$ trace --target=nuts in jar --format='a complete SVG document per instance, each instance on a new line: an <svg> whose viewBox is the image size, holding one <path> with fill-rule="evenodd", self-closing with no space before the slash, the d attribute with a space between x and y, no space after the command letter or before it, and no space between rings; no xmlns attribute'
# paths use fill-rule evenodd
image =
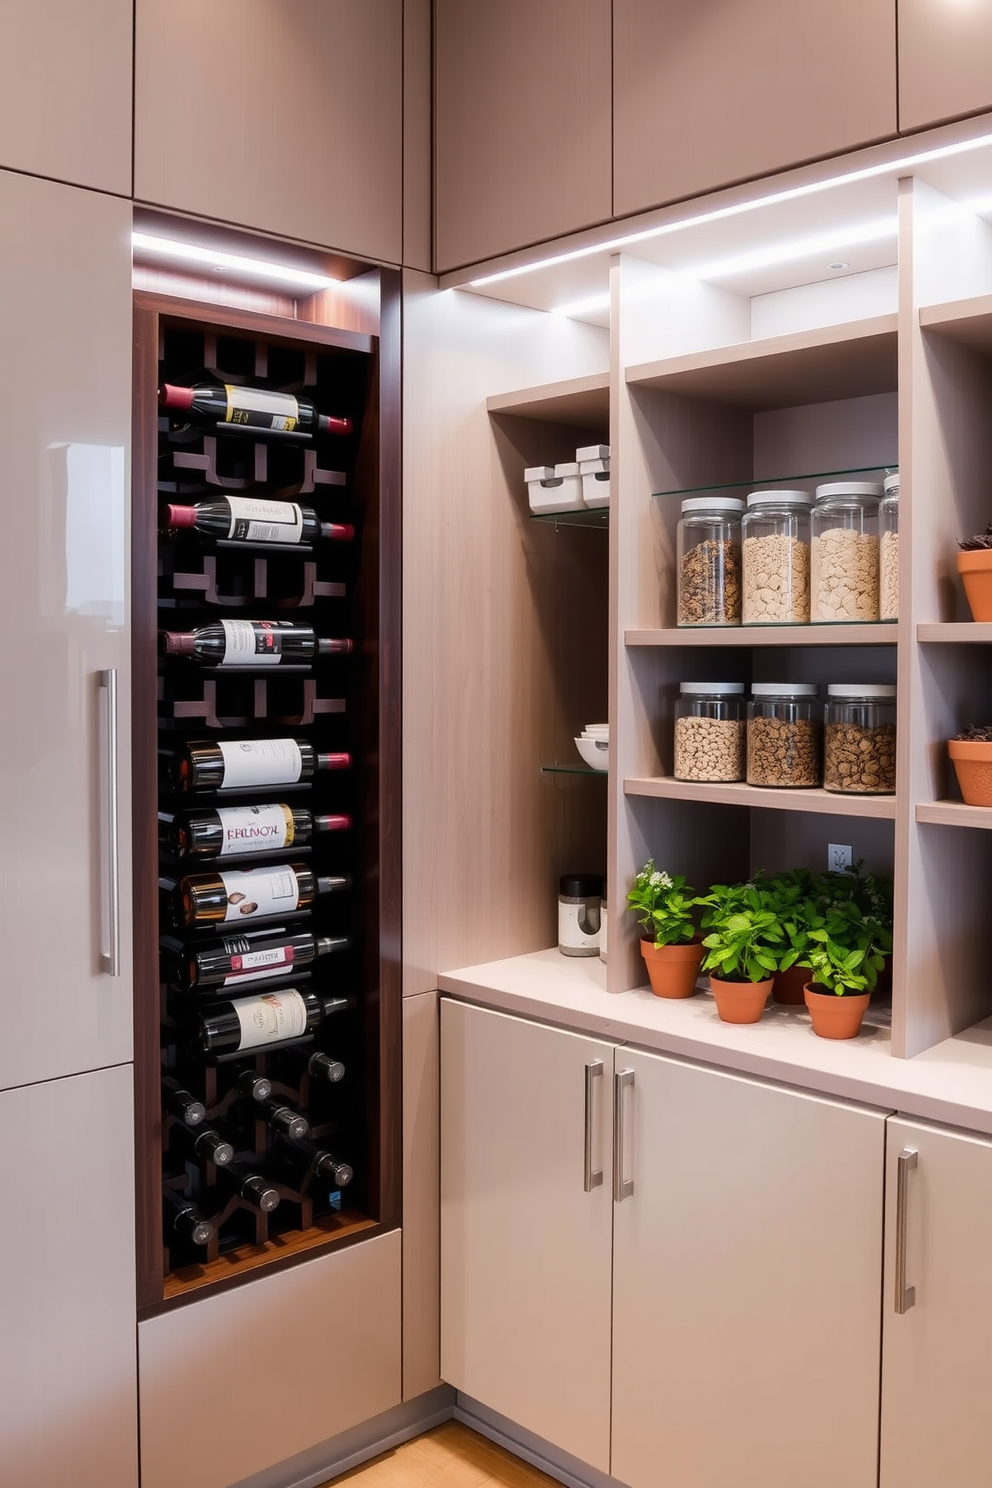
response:
<svg viewBox="0 0 992 1488"><path fill-rule="evenodd" d="M811 520L811 621L815 623L838 623L879 620L879 566L878 505L883 489L875 483L841 482L818 486L816 503Z"/></svg>
<svg viewBox="0 0 992 1488"><path fill-rule="evenodd" d="M809 514L813 499L802 490L754 491L747 497L747 511L742 522L742 552L743 586L742 622L746 625L804 623L810 621L809 586L810 569Z"/></svg>
<svg viewBox="0 0 992 1488"><path fill-rule="evenodd" d="M887 794L895 791L895 756L896 738L894 686L877 684L847 684L829 686L824 725L824 787L829 791L842 793Z"/></svg>
<svg viewBox="0 0 992 1488"><path fill-rule="evenodd" d="M683 500L677 536L677 618L679 626L700 625L739 625L741 618L741 582L740 517L744 504L741 499L725 497L696 497Z"/></svg>
<svg viewBox="0 0 992 1488"><path fill-rule="evenodd" d="M744 683L682 683L676 711L675 731L675 778L684 781L711 782L734 782L743 780L745 773L745 726L743 714Z"/></svg>
<svg viewBox="0 0 992 1488"><path fill-rule="evenodd" d="M749 784L771 787L814 787L820 784L820 724L816 715L818 690L815 684L755 683L752 687L752 698L748 705L747 740L747 780Z"/></svg>

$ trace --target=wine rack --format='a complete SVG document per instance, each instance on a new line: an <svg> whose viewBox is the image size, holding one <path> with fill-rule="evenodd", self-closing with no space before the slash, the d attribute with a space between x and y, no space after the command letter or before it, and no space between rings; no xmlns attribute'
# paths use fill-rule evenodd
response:
<svg viewBox="0 0 992 1488"><path fill-rule="evenodd" d="M399 561L398 278L383 270L380 335L374 336L147 294L135 296L135 461L133 543L136 1087L139 1310L144 1316L329 1246L354 1243L399 1223ZM316 656L310 664L229 668L205 666L194 657L159 655L159 631L191 630L245 615L254 620L290 618L324 636L352 638L352 654ZM185 928L177 902L184 876L290 865L295 861L321 880L344 879L348 888L316 896L290 914ZM177 860L173 826L185 813L281 801L350 822L277 852ZM318 755L350 756L350 768L321 770L295 784L226 790L180 790L177 764L189 742L304 739ZM221 383L305 397L320 412L351 419L351 433L308 435L204 423L158 406L157 388ZM321 522L354 528L354 538L284 544L240 541L168 527L167 504L217 501L229 494L300 503L315 510ZM326 1015L300 1036L249 1048L201 1052L197 1018L231 1000L290 990L317 992ZM334 951L263 980L191 988L178 970L191 953L231 936L276 937L308 932ZM162 1210L170 1191L210 1222L207 1240L176 1231ZM203 1108L202 1126L184 1123L161 1102L162 1075L174 1080ZM243 1092L248 1070L269 1086L279 1117ZM310 1071L316 1053L340 1078L322 1079ZM239 1192L245 1173L262 1181Z"/></svg>

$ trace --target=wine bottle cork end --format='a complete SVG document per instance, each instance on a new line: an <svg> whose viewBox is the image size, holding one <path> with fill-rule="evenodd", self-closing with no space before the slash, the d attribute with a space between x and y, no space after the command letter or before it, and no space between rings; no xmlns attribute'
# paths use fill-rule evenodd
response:
<svg viewBox="0 0 992 1488"><path fill-rule="evenodd" d="M167 525L169 529L195 528L197 514L194 507L183 505L169 505L167 509Z"/></svg>
<svg viewBox="0 0 992 1488"><path fill-rule="evenodd" d="M163 652L168 655L185 655L190 656L195 655L195 637L190 633L177 633L164 631L160 633Z"/></svg>
<svg viewBox="0 0 992 1488"><path fill-rule="evenodd" d="M194 398L194 389L165 384L159 389L159 402L161 407L185 410L189 410L192 406Z"/></svg>

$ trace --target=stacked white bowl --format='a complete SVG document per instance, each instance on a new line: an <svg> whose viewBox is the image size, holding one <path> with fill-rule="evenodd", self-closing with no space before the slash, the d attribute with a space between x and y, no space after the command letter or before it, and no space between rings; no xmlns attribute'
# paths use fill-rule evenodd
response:
<svg viewBox="0 0 992 1488"><path fill-rule="evenodd" d="M609 764L609 725L605 723L587 724L580 737L575 738L574 742L580 755L586 764L596 771L607 772Z"/></svg>

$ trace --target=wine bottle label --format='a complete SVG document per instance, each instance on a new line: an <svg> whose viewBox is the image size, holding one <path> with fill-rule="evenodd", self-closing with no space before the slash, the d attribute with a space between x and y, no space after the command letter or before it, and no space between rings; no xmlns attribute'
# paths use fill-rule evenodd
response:
<svg viewBox="0 0 992 1488"><path fill-rule="evenodd" d="M253 870L230 870L219 875L226 895L224 922L236 922L276 914L290 913L297 908L299 901L299 884L296 874L289 868L258 868Z"/></svg>
<svg viewBox="0 0 992 1488"><path fill-rule="evenodd" d="M299 422L299 406L296 398L290 395L249 388L225 385L227 404L225 421L239 424L290 432L295 430Z"/></svg>
<svg viewBox="0 0 992 1488"><path fill-rule="evenodd" d="M221 824L222 840L219 856L237 855L276 850L293 845L295 829L292 811L282 803L237 807L220 808L217 812Z"/></svg>
<svg viewBox="0 0 992 1488"><path fill-rule="evenodd" d="M272 739L274 740L216 741L223 757L224 771L222 789L238 789L250 787L298 783L302 774L302 756L298 745L294 739Z"/></svg>
<svg viewBox="0 0 992 1488"><path fill-rule="evenodd" d="M242 985L247 982L258 981L284 974L294 965L295 951L292 946L281 946L265 950L231 955L231 972L223 980L220 986Z"/></svg>
<svg viewBox="0 0 992 1488"><path fill-rule="evenodd" d="M303 535L303 516L301 507L294 503L270 501L231 496L227 498L231 511L229 538L242 540L274 543L299 544Z"/></svg>
<svg viewBox="0 0 992 1488"><path fill-rule="evenodd" d="M278 665L282 658L282 630L297 630L296 626L290 621L256 621L223 619L220 623L224 632L224 655L220 665L229 667Z"/></svg>
<svg viewBox="0 0 992 1488"><path fill-rule="evenodd" d="M297 990L289 989L284 991L265 994L256 998L242 999L233 1003L241 1029L240 1049L248 1049L269 1043L302 1036L307 1029L307 1011L304 999Z"/></svg>

